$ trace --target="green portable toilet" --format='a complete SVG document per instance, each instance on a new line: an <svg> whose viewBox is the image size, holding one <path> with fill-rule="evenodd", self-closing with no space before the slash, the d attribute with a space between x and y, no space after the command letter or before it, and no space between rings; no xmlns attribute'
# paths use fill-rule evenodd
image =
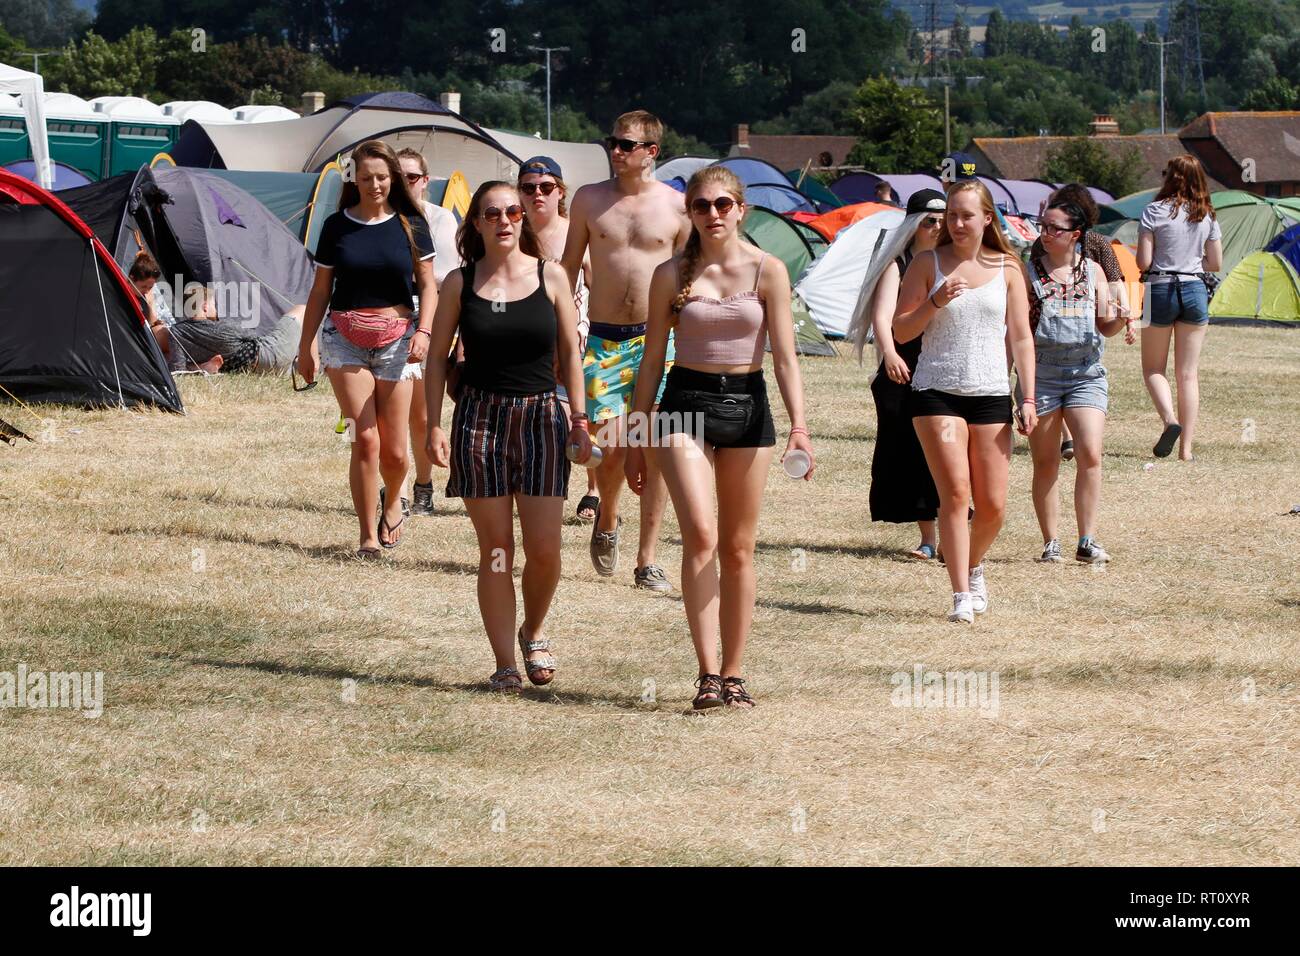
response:
<svg viewBox="0 0 1300 956"><path fill-rule="evenodd" d="M30 149L27 133L25 116L19 97L12 94L0 93L0 166L30 158Z"/></svg>
<svg viewBox="0 0 1300 956"><path fill-rule="evenodd" d="M169 151L178 138L180 124L175 118L166 116L159 106L139 97L119 97L105 96L90 100L90 106L109 120L109 176L125 172L133 172L146 165L160 152Z"/></svg>
<svg viewBox="0 0 1300 956"><path fill-rule="evenodd" d="M47 93L44 100L47 130L51 159L75 168L94 181L104 178L108 167L109 121L104 115L95 111L87 101L68 93Z"/></svg>

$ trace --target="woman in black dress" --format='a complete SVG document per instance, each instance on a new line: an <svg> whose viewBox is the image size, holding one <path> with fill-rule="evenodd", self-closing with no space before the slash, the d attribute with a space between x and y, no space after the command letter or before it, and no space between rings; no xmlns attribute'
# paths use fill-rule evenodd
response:
<svg viewBox="0 0 1300 956"><path fill-rule="evenodd" d="M925 188L909 197L905 218L898 228L886 234L871 263L861 290L850 331L861 364L864 343L872 337L881 363L870 385L877 413L877 436L872 461L869 501L872 520L894 523L917 522L922 541L910 554L920 560L935 558L938 494L912 423L909 405L911 375L915 370L921 347L920 337L904 344L896 343L891 330L902 275L915 255L936 246L946 205L943 193Z"/></svg>

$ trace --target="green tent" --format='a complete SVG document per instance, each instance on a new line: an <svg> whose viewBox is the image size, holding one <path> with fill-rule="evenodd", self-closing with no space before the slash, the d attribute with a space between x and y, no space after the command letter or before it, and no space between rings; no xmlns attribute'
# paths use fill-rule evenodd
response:
<svg viewBox="0 0 1300 956"><path fill-rule="evenodd" d="M795 329L796 350L799 355L834 356L838 354L819 328L799 296L792 294L791 310Z"/></svg>
<svg viewBox="0 0 1300 956"><path fill-rule="evenodd" d="M844 201L834 193L824 184L810 173L800 178L802 170L796 169L784 173L794 186L817 204L822 212L844 205Z"/></svg>
<svg viewBox="0 0 1300 956"><path fill-rule="evenodd" d="M1222 231L1223 265L1220 275L1225 277L1246 257L1263 249L1273 237L1300 221L1300 197L1271 199L1236 190L1229 190L1211 194L1211 200Z"/></svg>
<svg viewBox="0 0 1300 956"><path fill-rule="evenodd" d="M1100 224L1123 220L1135 220L1139 219L1145 207L1154 200L1157 190L1149 189L1122 197L1109 204L1100 207L1098 220Z"/></svg>
<svg viewBox="0 0 1300 956"><path fill-rule="evenodd" d="M1268 252L1255 252L1244 257L1227 276L1212 298L1209 313L1213 322L1254 321L1283 322L1300 328L1300 279L1292 267L1280 254Z"/></svg>
<svg viewBox="0 0 1300 956"><path fill-rule="evenodd" d="M742 227L743 234L748 241L781 260L785 264L792 287L821 250L816 250L797 222L762 206L750 206ZM837 354L813 321L800 300L795 296L792 305L797 352L802 355L832 356ZM821 245L824 251L825 243L823 239ZM806 229L812 234L816 230Z"/></svg>

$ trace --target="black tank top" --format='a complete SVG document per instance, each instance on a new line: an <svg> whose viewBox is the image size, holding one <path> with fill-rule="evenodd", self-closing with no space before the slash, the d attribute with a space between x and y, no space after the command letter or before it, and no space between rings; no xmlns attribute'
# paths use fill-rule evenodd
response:
<svg viewBox="0 0 1300 956"><path fill-rule="evenodd" d="M495 301L473 292L475 264L464 266L459 327L465 350L465 364L461 379L466 385L483 391L512 396L536 395L556 389L554 365L558 332L558 321L554 307L546 292L543 260L538 260L538 289L527 297L512 301Z"/></svg>

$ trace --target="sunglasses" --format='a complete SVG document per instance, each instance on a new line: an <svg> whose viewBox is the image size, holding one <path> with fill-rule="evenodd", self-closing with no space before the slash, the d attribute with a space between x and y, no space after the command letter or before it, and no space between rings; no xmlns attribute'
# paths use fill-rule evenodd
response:
<svg viewBox="0 0 1300 956"><path fill-rule="evenodd" d="M935 228L941 226L943 219L939 216L926 216L921 221L921 225L928 228Z"/></svg>
<svg viewBox="0 0 1300 956"><path fill-rule="evenodd" d="M721 196L712 201L701 197L693 200L691 204L691 210L694 214L702 216L707 215L715 207L719 216L726 216L737 204L735 200L727 196Z"/></svg>
<svg viewBox="0 0 1300 956"><path fill-rule="evenodd" d="M485 222L493 223L498 222L503 215L512 223L518 223L523 217L523 208L517 204L513 204L503 209L491 206L482 211L481 217Z"/></svg>
<svg viewBox="0 0 1300 956"><path fill-rule="evenodd" d="M309 390L313 388L318 384L318 380L314 380L310 382L300 379L297 369L297 357L295 356L291 363L291 384L295 392L301 392ZM299 385L300 380L305 384Z"/></svg>
<svg viewBox="0 0 1300 956"><path fill-rule="evenodd" d="M425 174L419 173L405 173L404 177L407 183L413 185L419 182L423 178Z"/></svg>
<svg viewBox="0 0 1300 956"><path fill-rule="evenodd" d="M611 152L617 149L625 153L630 153L641 147L648 147L658 144L610 136L605 138L605 145Z"/></svg>
<svg viewBox="0 0 1300 956"><path fill-rule="evenodd" d="M528 196L534 195L539 191L544 196L548 196L558 188L558 184L554 182L546 182L536 183L532 183L522 184L519 188L521 193Z"/></svg>

